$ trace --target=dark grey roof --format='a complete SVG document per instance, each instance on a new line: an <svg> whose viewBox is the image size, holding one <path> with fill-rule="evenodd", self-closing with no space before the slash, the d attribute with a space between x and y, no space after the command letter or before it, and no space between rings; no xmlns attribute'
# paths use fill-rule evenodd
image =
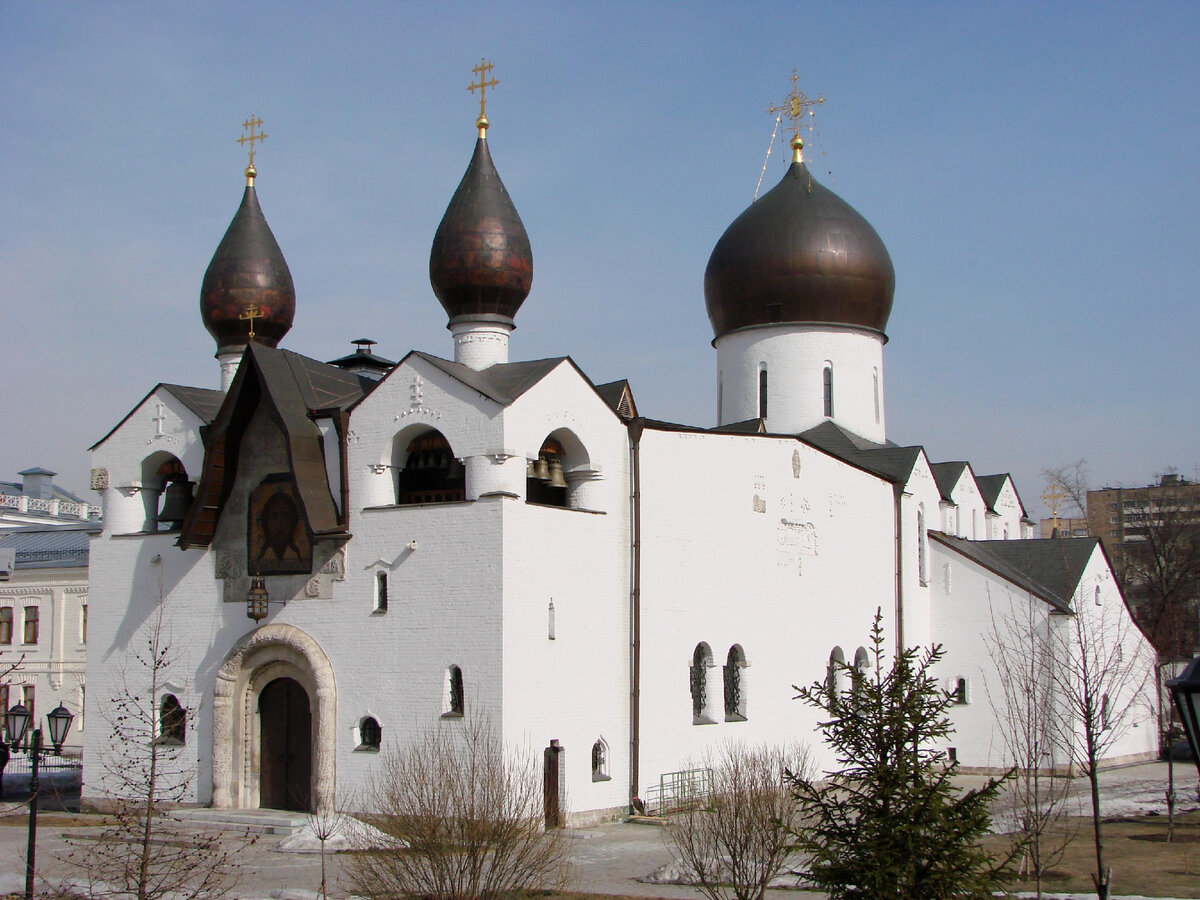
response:
<svg viewBox="0 0 1200 900"><path fill-rule="evenodd" d="M959 461L931 463L931 470L942 498L950 501L953 489L960 479L963 472L968 466L967 462Z"/></svg>
<svg viewBox="0 0 1200 900"><path fill-rule="evenodd" d="M983 476L976 476L976 483L983 499L988 509L994 509L995 504L1004 485L1011 477L1006 473Z"/></svg>
<svg viewBox="0 0 1200 900"><path fill-rule="evenodd" d="M174 396L206 424L211 422L215 417L225 396L223 391L164 383L160 386Z"/></svg>
<svg viewBox="0 0 1200 900"><path fill-rule="evenodd" d="M721 433L762 434L766 434L765 421L759 417L738 422L721 425L708 429L714 432Z"/></svg>
<svg viewBox="0 0 1200 900"><path fill-rule="evenodd" d="M988 508L993 510L1005 483L1012 483L1014 495L1016 495L1018 504L1022 514L1022 518L1026 519L1026 511L1017 491L1016 486L1009 473L1000 473L991 475L976 476L976 483Z"/></svg>
<svg viewBox="0 0 1200 900"><path fill-rule="evenodd" d="M1087 564L1097 547L1098 539L1088 538L972 541L931 531L929 536L1049 603L1062 612L1071 612L1071 602Z"/></svg>
<svg viewBox="0 0 1200 900"><path fill-rule="evenodd" d="M88 560L88 548L90 535L101 532L101 523L96 523L63 526L51 529L32 527L10 529L0 532L0 549L15 549L16 568L86 567Z"/></svg>
<svg viewBox="0 0 1200 900"><path fill-rule="evenodd" d="M210 424L215 418L225 396L221 391L163 383L158 383L130 409L128 413L101 438L87 449L94 450L102 444L128 421L137 410L160 388L166 390L178 399L206 424Z"/></svg>
<svg viewBox="0 0 1200 900"><path fill-rule="evenodd" d="M901 447L894 444L873 442L854 434L829 420L800 434L800 439L844 461L884 478L890 482L902 484L907 481L922 450L920 446Z"/></svg>
<svg viewBox="0 0 1200 900"><path fill-rule="evenodd" d="M1076 591L1085 568L1100 542L1095 537L1071 538L1037 539L1017 541L998 540L981 542L985 547L1014 566L1029 573L1030 577L1054 591L1068 603Z"/></svg>
<svg viewBox="0 0 1200 900"><path fill-rule="evenodd" d="M621 418L626 419L637 417L636 403L633 398L631 386L626 378L596 386L596 391L609 407L615 411Z"/></svg>
<svg viewBox="0 0 1200 900"><path fill-rule="evenodd" d="M446 360L418 351L414 351L409 355L418 357L483 395L502 405L509 405L563 362L570 362L569 357L558 357L524 362L496 364L480 372L462 364Z"/></svg>

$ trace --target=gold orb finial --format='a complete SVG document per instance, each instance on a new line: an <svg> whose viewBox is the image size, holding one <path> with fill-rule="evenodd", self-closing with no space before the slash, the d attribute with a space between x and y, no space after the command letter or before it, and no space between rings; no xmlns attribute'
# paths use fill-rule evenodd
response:
<svg viewBox="0 0 1200 900"><path fill-rule="evenodd" d="M473 94L477 89L480 93L480 114L476 121L479 138L485 138L489 122L486 116L486 90L497 86L500 82L495 77L489 77L491 72L494 67L492 63L481 57L480 63L471 70L478 78L478 83L473 82L466 88Z"/></svg>
<svg viewBox="0 0 1200 900"><path fill-rule="evenodd" d="M260 131L256 132L256 128L261 128L263 121L252 114L248 119L243 122L243 127L250 132L237 139L238 143L244 146L249 143L248 152L249 156L245 174L247 186L253 186L257 172L254 165L255 143L265 140L268 135Z"/></svg>
<svg viewBox="0 0 1200 900"><path fill-rule="evenodd" d="M793 150L793 162L799 163L803 162L803 154L804 140L797 135L794 135L790 142Z"/></svg>

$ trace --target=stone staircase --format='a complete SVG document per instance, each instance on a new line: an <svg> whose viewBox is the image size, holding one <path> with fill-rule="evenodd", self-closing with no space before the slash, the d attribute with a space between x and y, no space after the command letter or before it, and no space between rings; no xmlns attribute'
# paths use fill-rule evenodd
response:
<svg viewBox="0 0 1200 900"><path fill-rule="evenodd" d="M171 815L184 824L192 827L286 836L296 834L309 822L309 815L305 813L271 809L227 809L191 808L173 810Z"/></svg>

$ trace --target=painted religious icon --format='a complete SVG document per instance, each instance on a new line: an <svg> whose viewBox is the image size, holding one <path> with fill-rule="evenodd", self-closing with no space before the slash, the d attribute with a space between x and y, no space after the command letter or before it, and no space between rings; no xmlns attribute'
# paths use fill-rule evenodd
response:
<svg viewBox="0 0 1200 900"><path fill-rule="evenodd" d="M297 500L295 483L286 476L270 476L252 491L248 507L248 571L249 575L310 574L312 567L312 540Z"/></svg>

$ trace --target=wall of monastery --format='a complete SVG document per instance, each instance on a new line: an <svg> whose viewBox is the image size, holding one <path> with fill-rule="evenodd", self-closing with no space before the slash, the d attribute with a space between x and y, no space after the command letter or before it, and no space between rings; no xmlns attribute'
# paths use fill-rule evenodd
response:
<svg viewBox="0 0 1200 900"><path fill-rule="evenodd" d="M851 662L858 647L866 644L875 609L882 608L887 632L894 629L893 512L891 485L791 439L646 430L641 439L642 531L642 745L640 791L653 788L661 775L693 764L723 741L779 744L796 741L811 745L824 765L832 762L816 735L817 713L795 700L792 685L822 680L835 647ZM744 650L745 721L726 721L721 671L734 644ZM712 724L695 724L689 677L695 649L703 641L711 650L707 703Z"/></svg>

